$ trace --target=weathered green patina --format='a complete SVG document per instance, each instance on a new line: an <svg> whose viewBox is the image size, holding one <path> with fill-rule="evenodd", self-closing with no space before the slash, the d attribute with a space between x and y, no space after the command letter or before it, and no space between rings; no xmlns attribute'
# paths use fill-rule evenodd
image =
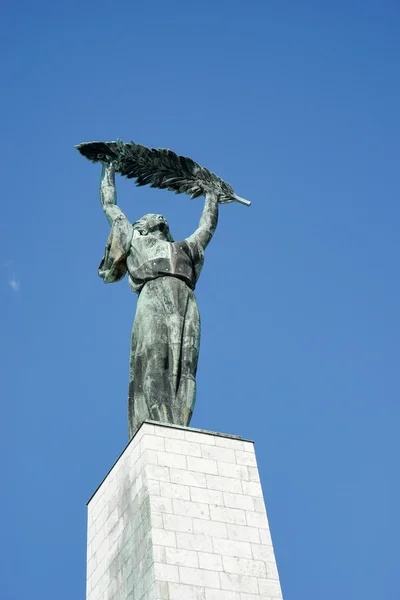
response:
<svg viewBox="0 0 400 600"><path fill-rule="evenodd" d="M128 411L129 439L133 436L142 422L148 419L186 426L190 424L196 397L196 377L200 340L200 320L194 290L204 262L204 252L216 229L219 203L235 201L250 204L235 194L230 186L189 159L178 157L169 151L154 151L155 153L168 152L169 165L160 154L149 157L135 166L130 148L129 162L123 157L124 147L120 142L106 144L96 142L77 146L81 153L94 162L102 162L100 193L101 202L111 228L104 255L99 268L99 274L106 283L120 281L128 272L130 288L139 295L132 334ZM155 187L166 187L195 195L205 194L205 204L198 228L186 239L177 242L172 239L167 221L162 215L147 214L132 225L116 203L115 171L137 178L139 184L151 183ZM118 144L119 154L111 144Z"/></svg>

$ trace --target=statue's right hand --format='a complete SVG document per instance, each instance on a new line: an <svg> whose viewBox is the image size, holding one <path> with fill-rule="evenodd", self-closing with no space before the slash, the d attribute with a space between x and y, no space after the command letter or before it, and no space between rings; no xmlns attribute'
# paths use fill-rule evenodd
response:
<svg viewBox="0 0 400 600"><path fill-rule="evenodd" d="M110 164L112 160L110 156L106 155L107 154L100 153L99 155L98 153L98 158L101 162L106 164Z"/></svg>
<svg viewBox="0 0 400 600"><path fill-rule="evenodd" d="M117 162L116 161L113 157L106 155L99 155L99 159L103 165L107 168L112 168L110 169L116 171L117 166Z"/></svg>

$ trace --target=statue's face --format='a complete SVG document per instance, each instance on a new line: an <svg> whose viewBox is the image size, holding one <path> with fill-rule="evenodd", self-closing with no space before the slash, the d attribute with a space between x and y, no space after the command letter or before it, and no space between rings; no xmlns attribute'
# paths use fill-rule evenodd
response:
<svg viewBox="0 0 400 600"><path fill-rule="evenodd" d="M145 214L137 223L133 224L140 230L140 229L144 230L144 234L156 236L170 241L169 225L167 221L163 215L157 214Z"/></svg>

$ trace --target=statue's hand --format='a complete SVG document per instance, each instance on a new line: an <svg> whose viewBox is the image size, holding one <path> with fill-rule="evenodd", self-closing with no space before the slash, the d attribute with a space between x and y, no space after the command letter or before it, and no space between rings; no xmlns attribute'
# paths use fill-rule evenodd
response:
<svg viewBox="0 0 400 600"><path fill-rule="evenodd" d="M220 198L220 194L217 190L213 189L207 189L209 190L205 190L205 197L210 199L211 201L218 202L219 196Z"/></svg>
<svg viewBox="0 0 400 600"><path fill-rule="evenodd" d="M115 171L117 167L117 162L115 159L115 158L105 154L100 154L99 153L98 158L102 164L112 167Z"/></svg>

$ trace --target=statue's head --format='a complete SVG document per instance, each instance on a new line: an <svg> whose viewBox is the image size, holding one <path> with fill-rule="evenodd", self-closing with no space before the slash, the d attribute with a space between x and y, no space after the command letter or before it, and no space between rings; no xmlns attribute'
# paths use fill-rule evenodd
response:
<svg viewBox="0 0 400 600"><path fill-rule="evenodd" d="M164 216L159 214L146 214L133 224L134 233L143 236L147 235L156 237L170 242L174 241L170 233L168 223Z"/></svg>

